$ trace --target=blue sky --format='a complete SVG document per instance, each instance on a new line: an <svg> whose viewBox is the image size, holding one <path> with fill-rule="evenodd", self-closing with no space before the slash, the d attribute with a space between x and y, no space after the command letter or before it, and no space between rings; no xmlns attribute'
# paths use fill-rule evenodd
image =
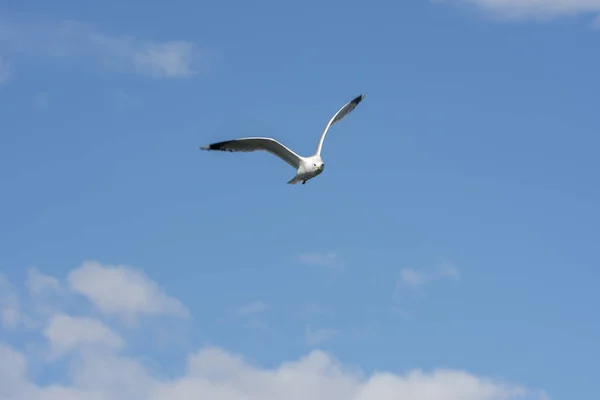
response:
<svg viewBox="0 0 600 400"><path fill-rule="evenodd" d="M599 395L594 368L600 355L597 281L599 224L598 137L600 1L548 0L536 4L523 0L327 2L225 1L119 2L110 0L94 4L66 1L61 3L5 1L0 9L0 323L0 399L181 399L196 396L226 400L296 398L369 400L387 398L458 400L595 398ZM367 96L351 115L329 130L323 149L325 172L305 185L287 185L295 171L270 154L201 153L199 145L244 136L272 136L304 156L313 153L323 127L339 107L362 92Z"/></svg>

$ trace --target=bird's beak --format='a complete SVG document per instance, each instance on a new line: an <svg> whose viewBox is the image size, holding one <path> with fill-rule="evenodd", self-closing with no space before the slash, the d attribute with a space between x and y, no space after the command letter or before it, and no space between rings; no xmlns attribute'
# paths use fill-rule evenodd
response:
<svg viewBox="0 0 600 400"><path fill-rule="evenodd" d="M323 171L322 170L324 169L324 165L322 163L319 167L319 170Z"/></svg>

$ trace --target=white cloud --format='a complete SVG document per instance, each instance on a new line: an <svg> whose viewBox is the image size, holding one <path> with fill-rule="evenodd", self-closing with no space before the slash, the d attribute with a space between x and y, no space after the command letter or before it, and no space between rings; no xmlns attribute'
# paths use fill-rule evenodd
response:
<svg viewBox="0 0 600 400"><path fill-rule="evenodd" d="M68 284L72 290L84 296L102 312L106 314L113 314L122 317L128 322L132 322L142 315L170 315L185 318L189 317L189 311L177 300L165 294L159 286L138 269L126 266L119 266L103 265L97 262L85 262L81 267L70 272L67 278Z"/></svg>
<svg viewBox="0 0 600 400"><path fill-rule="evenodd" d="M41 273L38 269L34 268L30 268L27 273L27 286L29 290L31 295L37 296L41 295L45 292L59 292L61 288L60 284L57 278L47 275Z"/></svg>
<svg viewBox="0 0 600 400"><path fill-rule="evenodd" d="M27 365L26 357L14 349L0 342L0 399L11 399L15 396L22 395L20 394L28 388L28 382L26 381Z"/></svg>
<svg viewBox="0 0 600 400"><path fill-rule="evenodd" d="M2 57L0 55L0 84L4 83L5 82L10 78L11 70L11 66L10 62L9 62Z"/></svg>
<svg viewBox="0 0 600 400"><path fill-rule="evenodd" d="M310 325L306 325L305 330L305 337L306 341L309 346L314 346L322 343L330 339L337 334L338 331L333 329L327 328L321 328L313 330Z"/></svg>
<svg viewBox="0 0 600 400"><path fill-rule="evenodd" d="M22 313L19 299L17 295L14 291L11 284L4 276L0 274L0 321L4 327L15 328L19 323L23 321L23 313Z"/></svg>
<svg viewBox="0 0 600 400"><path fill-rule="evenodd" d="M561 16L570 16L588 13L596 13L600 12L600 0L432 0L436 2L458 2L472 4L490 12L498 13L504 16L513 18L536 17L547 18Z"/></svg>
<svg viewBox="0 0 600 400"><path fill-rule="evenodd" d="M218 347L205 347L189 353L184 371L173 375L173 365L164 366L170 373L155 365L151 369L144 360L151 360L154 355L135 346L128 347L121 335L100 321L87 317L72 317L61 311L53 316L41 332L43 340L48 343L54 357L69 353L74 356L65 359L67 368L56 369L52 363L40 363L37 352L24 352L0 342L0 400L182 400L203 399L226 400L397 400L548 400L543 392L533 391L522 386L478 376L459 370L435 370L427 372L416 369L402 374L383 371L367 374L354 365L342 365L332 355L319 351L313 351L299 358L282 362L274 368L266 368L248 362L241 356ZM140 272L135 272L133 282L128 268L105 267L95 263L87 263L69 275L69 280L93 276L102 288L109 280L117 298L123 289L127 290L140 285ZM248 315L262 314L267 307L263 302L254 302L241 309ZM314 335L313 340L324 340L332 334L326 330L312 330L308 327L307 331ZM34 334L34 343L22 343L25 348L38 347L38 336ZM109 310L122 310L121 306L111 305ZM43 376L43 384L30 376ZM143 334L152 336L153 325ZM142 278L142 287L149 282ZM123 305L120 299L116 304Z"/></svg>
<svg viewBox="0 0 600 400"><path fill-rule="evenodd" d="M195 43L180 40L157 42L140 40L131 36L113 35L99 32L88 24L75 21L55 20L48 18L25 17L19 14L5 14L0 14L0 48L16 53L32 56L57 58L75 61L90 60L103 65L115 71L126 73L134 73L156 78L175 78L188 77L199 73L204 67L209 57L207 53L201 51Z"/></svg>
<svg viewBox="0 0 600 400"><path fill-rule="evenodd" d="M70 351L83 347L95 345L99 345L104 348L115 349L121 348L124 344L122 338L103 323L97 320L86 317L72 317L63 313L59 313L52 317L43 332L44 336L48 339L50 346L50 353L49 358L54 359L60 357Z"/></svg>
<svg viewBox="0 0 600 400"><path fill-rule="evenodd" d="M442 263L432 270L405 268L400 271L400 281L403 283L415 288L421 287L434 281L444 279L460 279L460 272L457 267L450 263Z"/></svg>
<svg viewBox="0 0 600 400"><path fill-rule="evenodd" d="M333 252L326 252L322 253L316 252L307 252L309 253L304 253L297 256L297 261L304 264L328 268L333 269L341 269L344 263L339 257L337 253Z"/></svg>

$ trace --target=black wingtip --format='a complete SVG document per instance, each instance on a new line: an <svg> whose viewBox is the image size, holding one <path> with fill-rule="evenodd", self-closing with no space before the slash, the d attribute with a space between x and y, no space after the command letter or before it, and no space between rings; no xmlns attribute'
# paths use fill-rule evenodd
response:
<svg viewBox="0 0 600 400"><path fill-rule="evenodd" d="M213 143L211 144L210 144L203 146L200 147L201 150L220 150L223 143Z"/></svg>
<svg viewBox="0 0 600 400"><path fill-rule="evenodd" d="M353 103L356 105L361 102L364 98L365 97L365 93L363 93L353 99L352 102Z"/></svg>
<svg viewBox="0 0 600 400"><path fill-rule="evenodd" d="M206 150L225 151L232 151L224 148L224 147L233 141L229 140L227 141L218 142L203 146L200 147L201 150Z"/></svg>

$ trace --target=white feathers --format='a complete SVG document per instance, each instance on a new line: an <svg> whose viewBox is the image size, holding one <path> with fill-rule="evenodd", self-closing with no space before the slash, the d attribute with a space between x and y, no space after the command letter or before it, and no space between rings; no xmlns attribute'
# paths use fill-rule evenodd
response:
<svg viewBox="0 0 600 400"><path fill-rule="evenodd" d="M201 147L202 150L241 152L266 151L278 157L296 169L296 176L287 183L293 184L301 181L304 183L323 172L324 168L324 164L320 156L324 140L327 133L331 126L338 122L354 110L354 109L363 99L365 95L361 94L344 105L336 113L330 120L322 133L317 146L316 152L311 157L302 157L273 138L261 137L248 137L214 143Z"/></svg>

